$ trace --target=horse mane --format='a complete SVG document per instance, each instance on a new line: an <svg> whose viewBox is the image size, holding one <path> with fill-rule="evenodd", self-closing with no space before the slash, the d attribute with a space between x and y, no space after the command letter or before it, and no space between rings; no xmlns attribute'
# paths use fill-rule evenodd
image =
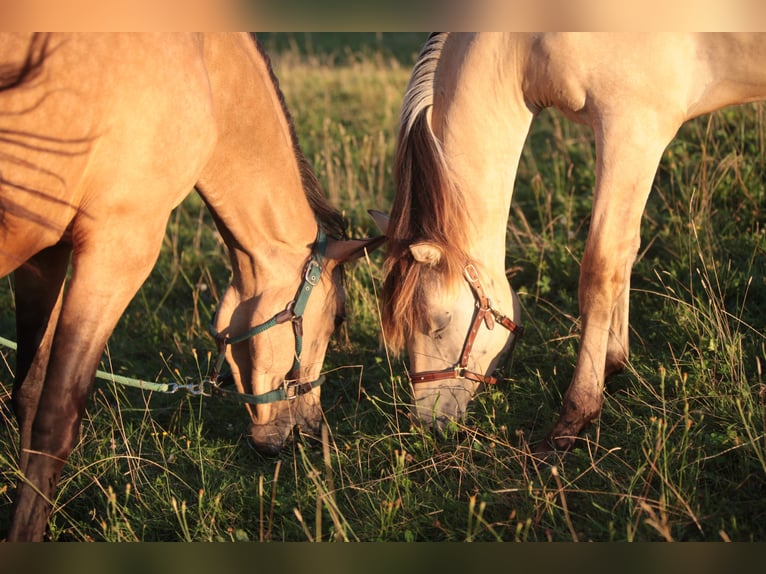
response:
<svg viewBox="0 0 766 574"><path fill-rule="evenodd" d="M285 98L271 64L271 59L255 35L251 33L251 37L257 48L259 55L263 58L289 128L290 135L294 152L298 165L305 194L310 205L315 214L319 225L327 235L336 239L346 239L346 222L340 212L329 203L313 170L299 144L293 119L286 104Z"/></svg>
<svg viewBox="0 0 766 574"><path fill-rule="evenodd" d="M448 33L439 33L430 35L415 64L405 94L401 112L394 167L396 195L392 205L388 233L388 247L384 282L381 295L383 302L382 326L389 345L393 351L401 350L408 335L415 331L427 329L427 304L423 287L438 280L448 289L454 286L461 276L467 259L466 213L462 194L454 184L440 142L432 132L431 119L435 84L442 52ZM440 262L434 266L415 263L409 248L412 244L424 240L439 247L443 253Z"/></svg>
<svg viewBox="0 0 766 574"><path fill-rule="evenodd" d="M50 38L50 34L44 33L35 33L32 34L27 53L23 62L20 66L8 63L0 63L0 92L6 91L14 88L37 77L40 73L47 55Z"/></svg>

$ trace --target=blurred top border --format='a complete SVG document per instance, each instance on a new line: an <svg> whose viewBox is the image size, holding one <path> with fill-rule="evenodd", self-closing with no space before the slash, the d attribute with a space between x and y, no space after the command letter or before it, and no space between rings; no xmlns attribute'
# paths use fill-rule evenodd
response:
<svg viewBox="0 0 766 574"><path fill-rule="evenodd" d="M766 4L759 0L76 0L0 0L0 17L5 30L64 31L199 30L298 31L421 31L425 30L518 31L586 30L591 31L744 31L763 26Z"/></svg>

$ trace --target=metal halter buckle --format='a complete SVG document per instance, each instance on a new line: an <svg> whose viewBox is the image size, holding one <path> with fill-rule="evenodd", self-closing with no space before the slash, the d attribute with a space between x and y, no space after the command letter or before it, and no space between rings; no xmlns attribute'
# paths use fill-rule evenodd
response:
<svg viewBox="0 0 766 574"><path fill-rule="evenodd" d="M477 284L479 281L479 277L478 272L476 268L472 263L468 263L464 268L464 275L469 283L473 284Z"/></svg>
<svg viewBox="0 0 766 574"><path fill-rule="evenodd" d="M313 287L317 285L321 277L322 269L321 265L314 259L312 258L308 264L304 275L304 279L307 283Z"/></svg>
<svg viewBox="0 0 766 574"><path fill-rule="evenodd" d="M284 381L284 391L286 396L286 400L293 400L305 394L308 394L313 388L311 382Z"/></svg>

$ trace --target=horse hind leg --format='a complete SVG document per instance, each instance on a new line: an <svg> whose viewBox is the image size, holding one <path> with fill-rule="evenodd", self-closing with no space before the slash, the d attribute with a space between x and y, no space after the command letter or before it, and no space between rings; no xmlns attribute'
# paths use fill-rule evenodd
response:
<svg viewBox="0 0 766 574"><path fill-rule="evenodd" d="M40 252L15 271L16 326L18 345L16 356L16 369L12 395L13 408L19 426L20 442L20 469L25 466L31 438L31 428L45 378L55 328L61 309L63 288L71 247L65 244L58 244Z"/></svg>

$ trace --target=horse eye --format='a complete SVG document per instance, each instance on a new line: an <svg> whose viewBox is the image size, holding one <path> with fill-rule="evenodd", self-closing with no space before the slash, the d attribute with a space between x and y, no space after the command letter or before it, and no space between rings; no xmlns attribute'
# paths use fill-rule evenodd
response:
<svg viewBox="0 0 766 574"><path fill-rule="evenodd" d="M432 316L430 322L431 330L429 335L438 339L443 331L445 331L450 324L452 319L452 316L450 312L445 312Z"/></svg>

